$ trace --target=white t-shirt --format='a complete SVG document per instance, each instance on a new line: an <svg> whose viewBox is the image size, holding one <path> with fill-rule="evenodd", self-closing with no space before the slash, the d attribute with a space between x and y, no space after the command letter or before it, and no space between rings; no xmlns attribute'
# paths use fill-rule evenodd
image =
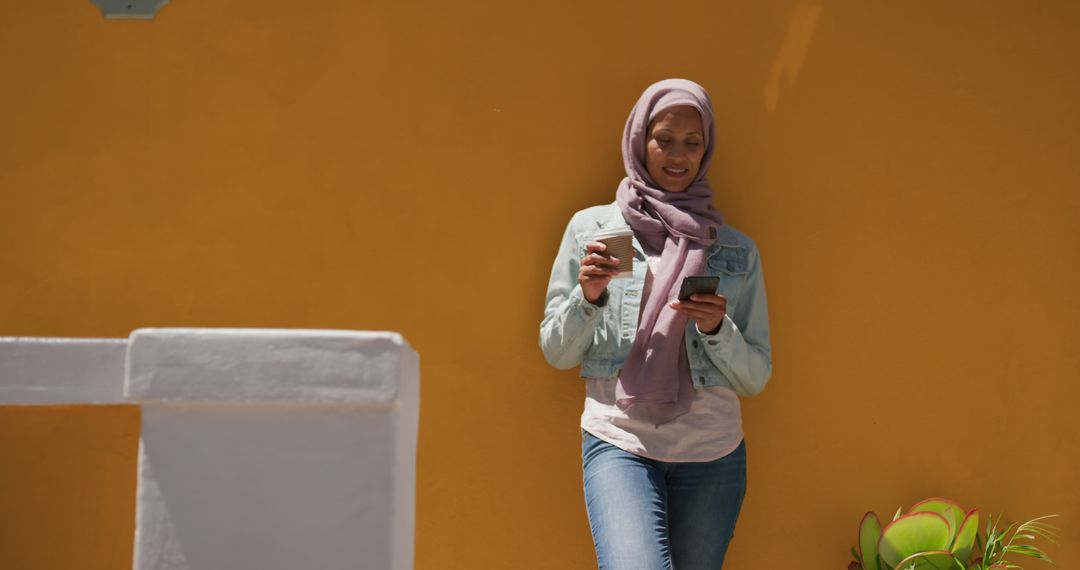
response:
<svg viewBox="0 0 1080 570"><path fill-rule="evenodd" d="M616 378L606 379L587 379L587 393L580 427L596 437L633 454L657 460L671 462L699 462L712 461L725 456L736 449L743 438L739 399L731 389L724 387L696 388L690 411L657 428L650 417L635 417L633 408L628 412L615 405Z"/></svg>

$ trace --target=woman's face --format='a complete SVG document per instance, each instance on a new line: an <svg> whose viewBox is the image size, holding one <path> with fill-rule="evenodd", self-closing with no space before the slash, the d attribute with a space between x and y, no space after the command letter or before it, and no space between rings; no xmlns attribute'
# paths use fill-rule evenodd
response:
<svg viewBox="0 0 1080 570"><path fill-rule="evenodd" d="M646 167L651 178L664 190L671 192L683 192L696 178L705 152L704 131L699 111L690 106L676 106L664 110L655 117L649 128L646 150Z"/></svg>

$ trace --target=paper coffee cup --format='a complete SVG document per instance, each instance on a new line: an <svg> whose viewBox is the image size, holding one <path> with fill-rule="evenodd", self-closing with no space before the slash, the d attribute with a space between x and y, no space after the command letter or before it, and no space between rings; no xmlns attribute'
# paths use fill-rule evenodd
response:
<svg viewBox="0 0 1080 570"><path fill-rule="evenodd" d="M627 277L633 274L633 262L634 252L632 243L633 231L628 225L599 231L594 236L594 240L605 244L607 248L605 253L619 259L619 273L617 277Z"/></svg>

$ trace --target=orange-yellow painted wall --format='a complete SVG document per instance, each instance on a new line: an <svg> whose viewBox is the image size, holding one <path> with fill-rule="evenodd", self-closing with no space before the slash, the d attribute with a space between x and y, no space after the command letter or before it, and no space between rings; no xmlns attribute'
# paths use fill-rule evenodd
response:
<svg viewBox="0 0 1080 570"><path fill-rule="evenodd" d="M621 170L618 141L626 114L644 85L665 76L690 76L711 90L718 116L719 147L711 178L728 221L756 238L763 252L774 334L775 375L764 395L744 403L752 480L728 566L751 569L844 567L859 517L867 508L886 512L940 494L1016 519L1061 512L1064 543L1050 550L1066 569L1080 564L1079 384L1080 196L1080 5L1069 0L918 2L547 2L285 1L173 2L152 22L104 21L89 2L7 2L0 20L0 336L122 336L141 326L225 326L390 329L402 332L422 356L423 396L418 480L417 569L587 568L594 563L580 491L577 418L584 389L572 373L548 369L535 345L547 275L563 226L574 209L610 200ZM126 407L0 409L0 568L129 568L135 413Z"/></svg>
<svg viewBox="0 0 1080 570"><path fill-rule="evenodd" d="M133 545L136 466L139 431L139 407L130 405L92 406L0 407L0 568L7 570L44 570L74 568L89 570L130 569Z"/></svg>

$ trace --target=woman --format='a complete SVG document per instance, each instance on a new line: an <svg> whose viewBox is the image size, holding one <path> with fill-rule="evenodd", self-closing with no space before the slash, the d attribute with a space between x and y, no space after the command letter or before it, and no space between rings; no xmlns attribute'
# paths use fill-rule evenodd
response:
<svg viewBox="0 0 1080 570"><path fill-rule="evenodd" d="M623 136L622 151L626 175L616 190L616 202L579 211L570 220L552 269L540 339L547 362L561 370L579 365L586 382L586 399L582 418L584 494L600 569L619 570L713 570L720 568L745 494L745 450L738 397L759 394L770 377L771 363L766 300L759 256L754 241L721 221L706 176L715 141L713 112L705 89L688 80L668 79L648 87L630 113ZM632 228L635 254L632 277L617 278L619 261L592 237L597 231L628 225ZM684 276L719 276L717 293L694 294L689 300L676 300Z"/></svg>

